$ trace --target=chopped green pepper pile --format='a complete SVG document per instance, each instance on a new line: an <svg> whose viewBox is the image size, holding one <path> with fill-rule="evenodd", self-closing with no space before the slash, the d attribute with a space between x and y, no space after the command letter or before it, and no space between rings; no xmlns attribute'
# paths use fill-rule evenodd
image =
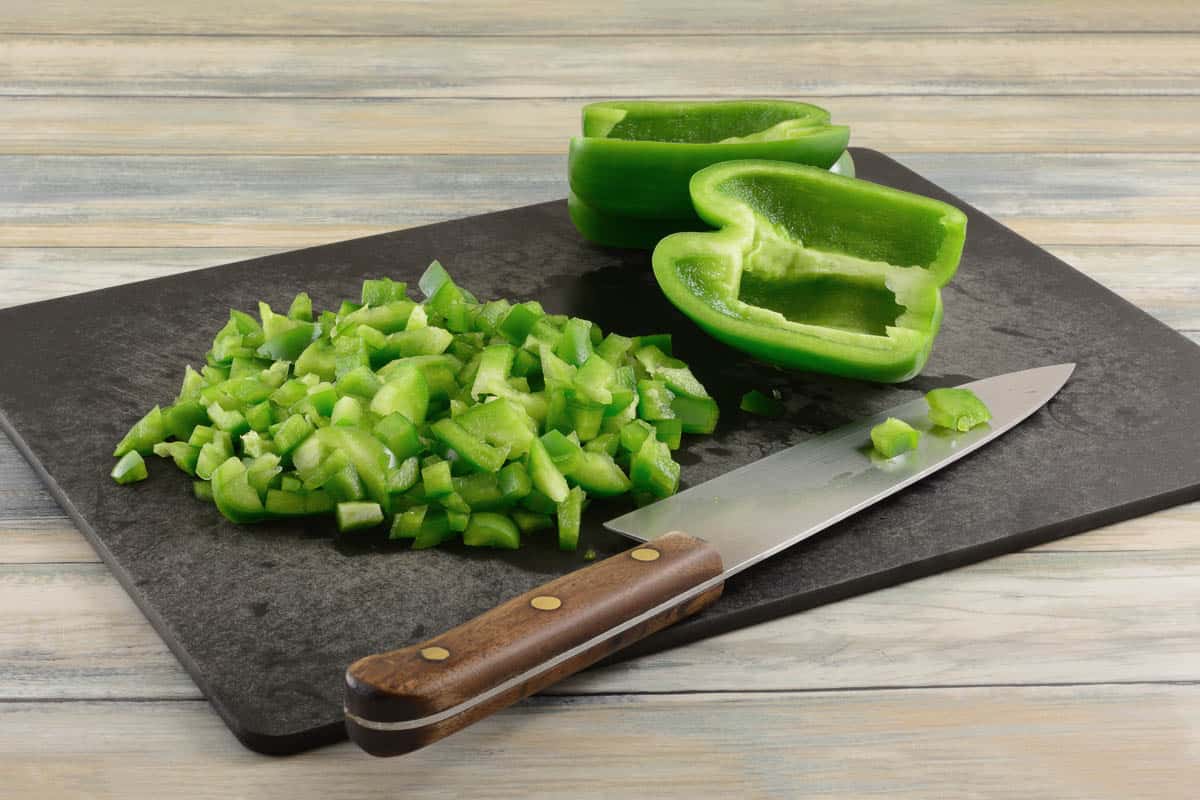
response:
<svg viewBox="0 0 1200 800"><path fill-rule="evenodd" d="M360 303L344 302L338 310L315 314L309 297L301 292L284 315L260 302L258 319L235 309L217 334L201 371L186 367L180 395L170 407L153 407L118 444L113 479L124 484L146 478L145 453L167 458L196 479L193 492L234 522L333 514L341 532L389 526L391 539L411 539L413 548L429 548L460 536L465 545L515 549L524 534L556 527L560 548L575 550L587 498L631 494L639 504L675 493L681 471L671 455L685 433L712 433L719 408L685 363L672 357L669 335L630 338L603 331L591 321L546 313L538 302L479 301L434 261L418 282L425 302L409 299L406 284L385 278L364 281Z"/></svg>

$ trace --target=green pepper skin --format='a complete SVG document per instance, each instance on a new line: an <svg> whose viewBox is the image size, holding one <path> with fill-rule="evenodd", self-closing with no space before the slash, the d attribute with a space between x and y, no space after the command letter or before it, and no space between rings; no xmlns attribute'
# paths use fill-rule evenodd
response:
<svg viewBox="0 0 1200 800"><path fill-rule="evenodd" d="M650 248L668 232L705 229L693 209L687 186L692 174L712 164L737 159L772 159L828 168L838 160L849 140L849 128L831 125L828 111L809 104L776 99L708 102L617 101L590 104L583 108L583 135L571 139L568 163L570 189L569 208L575 225L586 239L611 246Z"/></svg>
<svg viewBox="0 0 1200 800"><path fill-rule="evenodd" d="M712 337L770 363L789 368L884 382L900 382L917 375L926 363L942 318L941 288L956 272L965 239L966 215L946 203L811 167L771 161L730 161L703 169L690 179L690 192L698 213L719 231L675 234L659 242L652 257L655 276L666 297Z"/></svg>

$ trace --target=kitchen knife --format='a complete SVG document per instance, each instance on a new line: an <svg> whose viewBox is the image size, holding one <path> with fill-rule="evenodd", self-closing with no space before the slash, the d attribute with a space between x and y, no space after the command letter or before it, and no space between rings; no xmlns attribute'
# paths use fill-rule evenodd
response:
<svg viewBox="0 0 1200 800"><path fill-rule="evenodd" d="M357 660L346 671L345 714L349 736L372 755L397 755L420 748L575 673L598 660L710 605L719 597L725 579L896 492L972 452L1020 423L1054 396L1070 377L1075 364L1063 364L1010 373L966 384L992 411L991 422L965 433L931 428L926 401L920 398L804 442L611 521L606 526L640 543L631 549L543 585L422 644ZM888 417L897 417L923 432L918 450L882 460L871 450L869 431Z"/></svg>

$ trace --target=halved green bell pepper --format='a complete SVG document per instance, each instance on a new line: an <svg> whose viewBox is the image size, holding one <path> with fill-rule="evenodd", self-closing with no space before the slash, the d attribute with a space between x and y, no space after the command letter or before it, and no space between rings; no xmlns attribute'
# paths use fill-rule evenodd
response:
<svg viewBox="0 0 1200 800"><path fill-rule="evenodd" d="M927 360L942 318L941 288L956 271L965 239L966 217L960 210L943 202L804 165L755 160L723 162L700 171L690 180L690 193L698 213L719 231L675 234L660 242L653 253L654 274L666 297L710 335L765 361L792 368L885 382L899 382L917 375Z"/></svg>
<svg viewBox="0 0 1200 800"><path fill-rule="evenodd" d="M765 158L830 168L845 151L850 129L830 124L829 112L810 104L780 100L745 100L710 102L615 101L589 104L583 108L582 136L571 139L569 153L569 209L576 227L587 240L613 246L649 248L671 232L704 229L689 198L688 181L696 171L715 163L737 159Z"/></svg>

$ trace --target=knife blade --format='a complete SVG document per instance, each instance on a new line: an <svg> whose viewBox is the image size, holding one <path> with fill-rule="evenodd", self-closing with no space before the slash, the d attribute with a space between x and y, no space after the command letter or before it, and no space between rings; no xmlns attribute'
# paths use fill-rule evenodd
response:
<svg viewBox="0 0 1200 800"><path fill-rule="evenodd" d="M346 670L345 713L348 736L373 755L398 755L423 747L574 673L600 659L716 602L727 577L811 536L971 453L1016 426L1052 398L1071 376L1075 364L1062 364L1020 371L965 384L991 409L992 421L965 433L931 429L923 397L822 435L608 522L607 527L640 543L629 550L556 579L421 644L359 659ZM887 460L876 457L870 447L869 430L888 417L901 418L923 432L918 450Z"/></svg>
<svg viewBox="0 0 1200 800"><path fill-rule="evenodd" d="M1075 364L1060 364L1005 374L961 385L975 393L992 412L991 422L963 433L932 428L923 397L816 437L605 523L608 529L642 542L673 530L683 530L718 547L728 577L815 534L969 454L1019 424L1054 396L1070 377ZM899 418L922 432L919 448L887 461L873 455L870 446L869 430L889 417Z"/></svg>

